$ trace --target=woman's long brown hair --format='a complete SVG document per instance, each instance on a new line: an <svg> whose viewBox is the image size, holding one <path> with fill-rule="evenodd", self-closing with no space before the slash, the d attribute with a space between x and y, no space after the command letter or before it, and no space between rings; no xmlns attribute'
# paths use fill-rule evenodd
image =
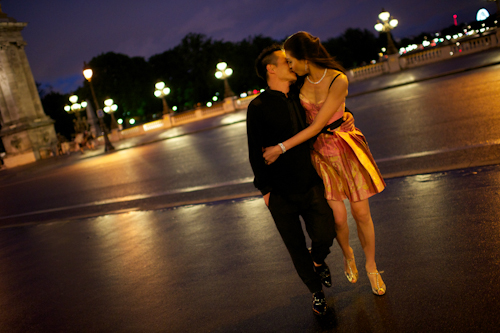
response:
<svg viewBox="0 0 500 333"><path fill-rule="evenodd" d="M322 68L328 68L338 70L345 74L345 70L341 64L332 57L321 43L318 37L313 36L306 32L301 31L294 34L287 38L282 47L295 58L299 60L307 60Z"/></svg>

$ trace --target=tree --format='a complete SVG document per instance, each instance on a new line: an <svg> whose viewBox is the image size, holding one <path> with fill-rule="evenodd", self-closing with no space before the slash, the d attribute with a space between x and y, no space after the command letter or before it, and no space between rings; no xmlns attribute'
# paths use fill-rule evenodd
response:
<svg viewBox="0 0 500 333"><path fill-rule="evenodd" d="M328 52L333 56L346 68L356 67L365 64L370 63L371 60L378 59L378 53L380 49L381 41L375 37L375 35L366 29L365 30L348 28L342 35L337 38L332 38L323 43Z"/></svg>
<svg viewBox="0 0 500 333"><path fill-rule="evenodd" d="M179 45L172 49L151 57L149 61L154 73L170 87L172 91L168 98L169 106L173 102L182 110L191 109L196 103L209 101L217 93L222 96L224 89L224 85L222 81L215 78L216 64L221 61L226 61L235 73L227 80L234 92L241 92L256 89L263 85L255 74L254 61L263 48L275 42L272 38L260 36L250 37L238 43L215 41L202 34L190 34L185 36Z"/></svg>
<svg viewBox="0 0 500 333"><path fill-rule="evenodd" d="M126 55L109 52L93 58L88 64L93 71L92 83L94 87L97 99L99 104L96 108L104 108L104 99L112 98L118 106L115 116L117 118L123 117L128 118L136 117L145 120L162 110L161 102L153 95L155 82L151 66L143 57L130 57ZM76 94L82 98L89 98L94 105L89 84L85 81L83 87L78 89Z"/></svg>
<svg viewBox="0 0 500 333"><path fill-rule="evenodd" d="M56 132L61 134L70 141L74 132L73 120L75 119L75 116L67 113L64 109L64 106L69 103L68 98L69 96L58 93L58 92L51 91L42 95L41 101L43 108L45 112L49 117L55 121L54 127Z"/></svg>
<svg viewBox="0 0 500 333"><path fill-rule="evenodd" d="M278 42L269 37L265 37L261 35L258 35L253 37L249 37L240 42L233 45L229 56L231 65L234 70L234 77L230 77L231 86L235 92L244 92L256 89L258 90L262 87L265 87L267 84L259 79L256 74L254 64L257 57L264 48Z"/></svg>
<svg viewBox="0 0 500 333"><path fill-rule="evenodd" d="M158 79L164 80L171 89L169 100L175 100L181 109L190 109L198 102L208 101L218 89L216 79L213 74L215 71L215 66L226 48L230 49L228 44L221 42L214 42L209 38L202 34L198 34L190 33L182 39L181 43L176 47L161 54L152 56L149 60L151 66Z"/></svg>

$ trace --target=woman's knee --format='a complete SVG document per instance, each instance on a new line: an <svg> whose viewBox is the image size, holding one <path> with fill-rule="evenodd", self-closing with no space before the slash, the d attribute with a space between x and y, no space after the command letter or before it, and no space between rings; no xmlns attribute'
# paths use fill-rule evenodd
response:
<svg viewBox="0 0 500 333"><path fill-rule="evenodd" d="M347 218L335 218L335 229L338 230L342 230L346 228L348 228Z"/></svg>
<svg viewBox="0 0 500 333"><path fill-rule="evenodd" d="M351 204L351 212L354 218L358 224L369 223L371 223L371 215L369 207L367 204L355 205L357 204Z"/></svg>
<svg viewBox="0 0 500 333"><path fill-rule="evenodd" d="M335 223L336 227L342 227L347 225L347 211L343 202L339 201L328 201L328 203L332 210L335 219Z"/></svg>
<svg viewBox="0 0 500 333"><path fill-rule="evenodd" d="M355 220L358 225L366 225L373 224L371 217L372 216L368 213L369 214L362 213L364 214L357 214L355 217L353 213L353 215Z"/></svg>

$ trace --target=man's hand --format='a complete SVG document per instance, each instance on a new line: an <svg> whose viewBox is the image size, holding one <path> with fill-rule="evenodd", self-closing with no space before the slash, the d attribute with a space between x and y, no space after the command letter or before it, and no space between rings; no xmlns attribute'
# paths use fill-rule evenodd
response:
<svg viewBox="0 0 500 333"><path fill-rule="evenodd" d="M271 192L266 193L268 194L263 195L263 198L265 202L266 206L269 206L269 202L270 194Z"/></svg>
<svg viewBox="0 0 500 333"><path fill-rule="evenodd" d="M344 122L341 126L341 131L346 132L347 132L351 131L355 129L354 120L354 118L352 114L348 112L344 112L343 118Z"/></svg>

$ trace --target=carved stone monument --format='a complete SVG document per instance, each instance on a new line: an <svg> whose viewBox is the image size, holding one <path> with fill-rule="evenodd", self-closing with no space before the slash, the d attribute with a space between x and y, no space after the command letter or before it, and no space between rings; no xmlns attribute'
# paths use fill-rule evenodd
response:
<svg viewBox="0 0 500 333"><path fill-rule="evenodd" d="M0 132L0 136L7 154L4 161L6 167L10 167L30 163L50 155L57 143L56 133L53 125L54 121L47 116L44 112L33 76L24 49L26 44L20 32L28 24L19 22L3 13L0 4Z"/></svg>

